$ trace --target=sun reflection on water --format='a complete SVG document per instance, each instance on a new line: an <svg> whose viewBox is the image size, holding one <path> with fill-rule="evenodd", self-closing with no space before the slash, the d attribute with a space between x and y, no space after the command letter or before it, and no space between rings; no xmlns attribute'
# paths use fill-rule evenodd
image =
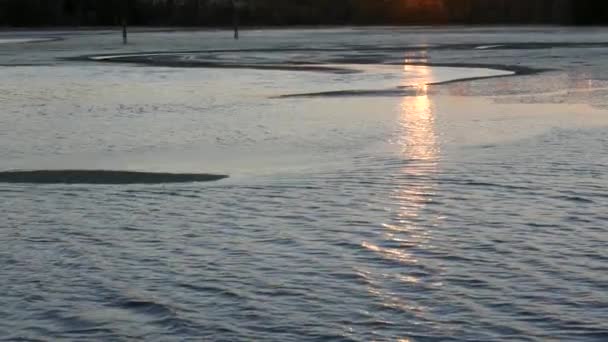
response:
<svg viewBox="0 0 608 342"><path fill-rule="evenodd" d="M435 127L435 119L432 102L428 94L429 87L427 84L432 82L433 77L431 68L424 66L417 66L416 70L424 75L424 83L420 84L416 86L417 91L415 96L404 97L401 104L399 124L402 129L402 133L398 142L402 149L403 155L406 159L417 161L421 160L430 162L432 164L437 161L439 153L439 149ZM405 76L411 70L412 66L404 65L404 72Z"/></svg>
<svg viewBox="0 0 608 342"><path fill-rule="evenodd" d="M440 150L437 136L434 110L432 101L428 93L428 84L433 78L432 69L428 67L417 67L417 72L422 72L425 77L425 82L417 86L417 95L403 98L400 105L399 128L399 137L397 141L405 166L401 168L399 178L404 179L398 183L404 185L397 188L393 194L392 199L399 207L397 214L398 222L400 226L406 225L414 219L419 217L422 210L432 201L435 185L432 179L437 170ZM428 236L428 231L423 230L418 226L409 227L410 239L414 235L418 236L421 244ZM411 67L404 65L404 73L406 77Z"/></svg>
<svg viewBox="0 0 608 342"><path fill-rule="evenodd" d="M400 154L405 163L398 175L397 186L390 199L397 205L396 222L382 224L385 231L385 236L388 240L409 246L416 242L419 246L429 240L429 232L415 223L423 209L431 202L436 187L432 177L437 171L440 149L435 124L435 118L432 101L428 93L428 84L433 79L432 70L428 67L416 66L416 71L424 75L425 82L417 86L416 96L407 96L402 99L399 108L398 129L399 133L396 142L399 148ZM369 250L382 254L384 258L394 259L396 254L395 248L385 248L365 241L362 246ZM404 69L405 78L412 67L405 64ZM415 260L415 258L409 257L402 260ZM398 253L404 255L404 251Z"/></svg>
<svg viewBox="0 0 608 342"><path fill-rule="evenodd" d="M365 242L361 244L364 248L375 253L385 260L396 262L403 266L396 271L391 270L386 273L373 272L374 281L368 283L368 293L377 299L383 307L399 308L410 314L422 317L425 310L414 303L409 303L406 299L396 295L391 290L391 283L419 289L426 284L420 275L425 265L421 265L414 251L429 248L430 232L429 225L434 224L423 216L423 211L432 200L437 187L433 177L438 171L438 164L440 157L440 149L436 127L434 108L427 84L432 82L433 77L431 68L416 66L416 72L423 75L424 82L417 86L416 96L406 96L401 100L397 122L398 137L394 140L398 147L403 164L395 178L395 188L390 198L397 209L391 223L383 223L383 242L376 244ZM404 65L404 77L408 77L411 66ZM399 341L409 341L405 338Z"/></svg>

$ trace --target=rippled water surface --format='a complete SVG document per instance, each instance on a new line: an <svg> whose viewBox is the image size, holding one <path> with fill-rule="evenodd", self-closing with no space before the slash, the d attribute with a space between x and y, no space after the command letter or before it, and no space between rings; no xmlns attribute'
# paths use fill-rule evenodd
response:
<svg viewBox="0 0 608 342"><path fill-rule="evenodd" d="M606 55L607 29L513 28L509 34L499 29L377 29L250 31L236 44L226 32L139 32L132 35L132 45L119 47L120 36L112 33L56 32L54 41L24 42L50 33L0 33L0 214L0 341L139 341L608 341L608 131ZM66 184L56 171L45 182L16 184L3 170L78 170L79 184ZM229 175L220 181L167 183L176 173ZM102 177L131 177L104 182L97 170L118 170ZM116 60L79 58L101 56L130 56ZM156 181L138 185L142 173Z"/></svg>

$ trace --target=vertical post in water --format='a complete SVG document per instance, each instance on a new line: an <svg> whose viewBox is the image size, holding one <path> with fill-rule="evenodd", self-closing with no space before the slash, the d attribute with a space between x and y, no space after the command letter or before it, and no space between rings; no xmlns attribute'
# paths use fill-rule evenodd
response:
<svg viewBox="0 0 608 342"><path fill-rule="evenodd" d="M125 46L128 42L127 25L126 19L123 18L122 23L122 29L123 43Z"/></svg>
<svg viewBox="0 0 608 342"><path fill-rule="evenodd" d="M239 39L239 9L237 5L237 0L232 0L233 10L233 17L234 35L234 39L237 40Z"/></svg>
<svg viewBox="0 0 608 342"><path fill-rule="evenodd" d="M122 2L121 0L121 19L122 31L123 43L125 46L128 42L127 21L128 6L128 2L127 0L123 0Z"/></svg>

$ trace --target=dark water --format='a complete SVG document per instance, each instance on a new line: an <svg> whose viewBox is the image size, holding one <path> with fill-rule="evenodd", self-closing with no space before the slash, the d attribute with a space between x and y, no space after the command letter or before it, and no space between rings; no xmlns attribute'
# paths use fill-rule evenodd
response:
<svg viewBox="0 0 608 342"><path fill-rule="evenodd" d="M351 169L325 174L311 174L245 184L201 186L170 185L157 187L70 187L58 186L2 188L7 223L2 232L3 295L2 326L6 340L21 338L133 340L376 340L545 340L549 339L599 341L606 339L607 271L606 229L608 200L604 167L607 158L584 157L583 141L588 148L607 143L604 132L565 132L555 132L533 140L470 153L487 155L487 160L421 160L360 155ZM557 145L564 149L554 155L539 156L539 149L551 154Z"/></svg>
<svg viewBox="0 0 608 342"><path fill-rule="evenodd" d="M180 183L190 183L210 181L215 181L227 178L227 176L220 175L198 174L153 173L147 172L139 172L96 170L25 170L8 171L0 172L0 182L11 184L101 184L105 185L120 184L157 184Z"/></svg>
<svg viewBox="0 0 608 342"><path fill-rule="evenodd" d="M608 158L604 111L577 105L524 104L516 98L477 101L470 93L489 92L489 84L500 94L520 86L530 88L530 76L441 88L408 97L268 100L279 90L263 81L283 79L298 92L310 92L318 77L261 71L225 74L221 71L168 71L164 69L73 66L2 71L6 76L36 81L29 85L45 92L27 93L16 83L1 86L0 93L5 103L0 132L4 168L49 168L53 166L105 166L156 171L160 168L228 174L232 177L215 182L175 184L0 184L0 304L0 341L137 341L608 341ZM224 77L259 87L240 96L215 94L211 88L235 84ZM94 90L122 78L131 92L121 98L116 90ZM438 70L406 70L406 76L434 78ZM188 78L188 74L215 80L206 88ZM147 92L160 84L175 86L174 90ZM552 76L538 75L537 87ZM89 72L101 72L89 81ZM48 78L56 87L44 87Z"/></svg>

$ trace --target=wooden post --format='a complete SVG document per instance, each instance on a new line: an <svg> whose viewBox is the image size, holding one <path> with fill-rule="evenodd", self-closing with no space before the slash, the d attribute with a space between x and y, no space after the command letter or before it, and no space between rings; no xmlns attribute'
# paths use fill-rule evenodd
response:
<svg viewBox="0 0 608 342"><path fill-rule="evenodd" d="M237 40L239 39L239 9L235 0L232 1L233 7L233 15L234 35L234 39Z"/></svg>
<svg viewBox="0 0 608 342"><path fill-rule="evenodd" d="M125 18L123 18L122 23L122 29L123 43L125 46L128 42L127 24L127 22Z"/></svg>
<svg viewBox="0 0 608 342"><path fill-rule="evenodd" d="M121 13L122 34L123 39L123 43L125 46L128 42L128 32L127 28L128 22L127 23L128 9L128 1L126 0L122 0L121 5L122 8Z"/></svg>

